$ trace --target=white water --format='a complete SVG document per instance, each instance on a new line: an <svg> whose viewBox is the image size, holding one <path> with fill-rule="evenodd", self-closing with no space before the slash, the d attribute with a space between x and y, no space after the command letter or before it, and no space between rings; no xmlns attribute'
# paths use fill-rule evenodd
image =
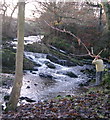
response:
<svg viewBox="0 0 110 120"><path fill-rule="evenodd" d="M48 59L46 59L46 54L38 53L26 52L24 53L27 58L35 62L40 64L41 66L42 67L38 67L36 65L35 70L36 68L39 70L37 71L26 71L26 73L23 78L23 84L21 92L21 96L26 97L28 97L36 101L37 103L40 99L41 100L52 98L57 96L58 95L64 95L64 96L69 94L73 94L75 93L75 89L77 88L79 83L86 82L88 78L87 77L86 75L80 72L81 69L86 68L88 67L86 66L87 65L83 66L68 67L57 64L56 64L52 62ZM72 78L64 74L65 73L67 72L70 71L74 73L79 77L77 78ZM47 74L52 76L52 79L45 78L39 77L39 73L42 73ZM45 62L49 62L55 65L56 68L55 69L51 69L46 66ZM31 88L27 88L28 85Z"/></svg>
<svg viewBox="0 0 110 120"><path fill-rule="evenodd" d="M34 62L41 65L40 67L35 66L34 70L32 71L27 70L23 78L23 85L21 91L21 97L27 97L32 99L36 101L37 103L39 100L43 100L55 97L58 95L65 95L63 96L70 94L70 95L75 93L75 89L77 88L79 83L86 82L88 78L86 75L79 71L82 69L84 69L91 66L82 66L68 67L57 64L56 64L52 62L48 59L46 58L47 54L37 53L28 52L24 52L24 55L29 59ZM42 39L37 36L38 37L30 37L24 38L28 41L24 41L27 43L25 44L31 44L36 41L38 42ZM78 78L72 78L64 74L70 71L71 72L72 72L78 76ZM43 78L39 76L39 73L47 74L52 76L52 79L47 78ZM54 64L54 66L57 68L53 69L51 69L44 63L48 63L47 62ZM7 92L11 93L11 87L9 91L8 89ZM15 44L16 47L16 42L11 43L14 44ZM37 68L38 70L37 72L36 70Z"/></svg>

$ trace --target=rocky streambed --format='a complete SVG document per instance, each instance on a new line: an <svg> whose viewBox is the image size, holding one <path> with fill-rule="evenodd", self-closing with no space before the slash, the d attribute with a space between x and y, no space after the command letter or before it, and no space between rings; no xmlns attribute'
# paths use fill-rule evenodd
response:
<svg viewBox="0 0 110 120"><path fill-rule="evenodd" d="M26 58L32 61L35 65L33 69L29 70L24 70L23 83L22 90L21 88L20 104L22 103L33 102L37 102L50 99L55 97L59 95L63 96L68 95L72 95L77 94L76 89L78 89L79 85L86 84L89 80L94 78L93 74L91 72L93 72L93 66L89 65L85 65L81 66L74 64L65 60L58 59L54 57L53 58L54 62L51 60L52 58L52 56L46 54L29 52L25 52L24 54ZM2 74L2 80L3 78L2 86L3 98L5 95L5 99L6 101L9 97L6 96L10 94L12 87L12 82L14 78L14 74ZM61 64L58 64L58 60L59 60ZM88 70L89 76L87 73ZM50 57L51 57L50 60L49 57ZM56 60L57 62L54 61ZM71 63L71 67L70 65ZM91 75L89 74L91 73Z"/></svg>
<svg viewBox="0 0 110 120"><path fill-rule="evenodd" d="M84 66L75 65L67 66L66 60L60 60L60 64L58 64L58 60L58 59L55 58L57 62L53 62L48 57L47 59L47 54L38 53L26 52L25 51L25 55L27 59L29 59L35 63L35 65L33 69L29 70L24 70L23 83L22 90L21 88L21 93L17 110L17 112L13 112L11 111L7 113L3 112L2 120L9 120L7 119L20 120L20 119L29 120L54 119L84 119L88 118L93 119L103 119L108 120L110 116L110 111L109 113L110 107L109 94L110 90L108 88L106 89L101 89L103 90L98 89L94 92L94 88L89 88L91 87L87 86L90 80L95 78L94 77L94 70L93 66L89 65L82 65ZM1 74L3 80L0 89L2 89L2 102L3 106L1 107L5 108L4 101L4 99L6 103L8 101L10 92L12 88L12 82L14 79L14 74ZM83 85L88 87L80 87L83 86Z"/></svg>

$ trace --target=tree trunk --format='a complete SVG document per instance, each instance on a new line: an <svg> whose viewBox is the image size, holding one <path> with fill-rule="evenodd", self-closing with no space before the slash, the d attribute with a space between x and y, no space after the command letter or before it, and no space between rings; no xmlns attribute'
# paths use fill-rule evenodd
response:
<svg viewBox="0 0 110 120"><path fill-rule="evenodd" d="M107 30L106 32L107 44L106 48L107 47L106 53L109 53L106 55L110 56L110 44L109 46L110 42L110 2L109 4L108 0L102 0L102 2L101 0L102 4L106 17L106 22Z"/></svg>
<svg viewBox="0 0 110 120"><path fill-rule="evenodd" d="M105 2L102 1L102 3L106 17L107 24L107 28L110 32L110 4L106 1L108 0L103 1Z"/></svg>
<svg viewBox="0 0 110 120"><path fill-rule="evenodd" d="M16 66L15 75L15 79L12 90L10 97L9 102L6 109L7 111L10 110L15 110L17 106L19 100L21 88L22 87L23 71L23 60L24 44L24 16L25 6L25 2L23 2L24 0L21 1L19 0L18 7L18 43L17 47L16 60Z"/></svg>

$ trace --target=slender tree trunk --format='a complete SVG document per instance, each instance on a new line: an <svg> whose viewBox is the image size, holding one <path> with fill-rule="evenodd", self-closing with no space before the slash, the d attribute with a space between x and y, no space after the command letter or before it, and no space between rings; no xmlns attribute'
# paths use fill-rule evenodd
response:
<svg viewBox="0 0 110 120"><path fill-rule="evenodd" d="M107 40L107 48L106 52L108 53L108 56L110 56L110 44L109 46L110 42L110 2L109 4L108 0L101 0L102 4L106 17L106 22L107 30L106 34Z"/></svg>
<svg viewBox="0 0 110 120"><path fill-rule="evenodd" d="M106 17L107 24L107 28L110 32L110 5L107 0L104 1L102 0L102 3Z"/></svg>
<svg viewBox="0 0 110 120"><path fill-rule="evenodd" d="M16 66L15 75L15 79L12 90L8 105L7 106L6 110L15 110L17 106L19 100L21 88L22 87L23 71L23 60L24 44L24 16L25 6L25 2L22 2L25 0L20 1L22 0L19 0L18 7L18 43L16 57Z"/></svg>

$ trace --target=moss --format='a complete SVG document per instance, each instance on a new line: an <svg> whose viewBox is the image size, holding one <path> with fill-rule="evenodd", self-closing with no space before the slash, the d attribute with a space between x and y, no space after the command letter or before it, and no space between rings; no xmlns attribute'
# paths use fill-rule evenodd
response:
<svg viewBox="0 0 110 120"><path fill-rule="evenodd" d="M106 85L110 85L110 72L109 74L108 70L104 76L104 79L103 84Z"/></svg>
<svg viewBox="0 0 110 120"><path fill-rule="evenodd" d="M15 69L15 61L16 57L15 59L16 54L10 50L6 49L2 49L2 51L1 50L0 52L2 52L2 56L0 54L0 58L2 58L2 72L5 73L14 73ZM35 65L35 63L31 61L24 57L24 62L23 60L24 64L23 65L23 69L28 70L32 70Z"/></svg>
<svg viewBox="0 0 110 120"><path fill-rule="evenodd" d="M34 68L35 64L35 63L26 58L24 58L23 64L24 62L23 67L23 69L26 70L32 70Z"/></svg>
<svg viewBox="0 0 110 120"><path fill-rule="evenodd" d="M51 44L56 47L56 48L61 49L68 52L72 52L73 51L73 47L70 45L73 43L69 43L71 42L63 38L55 36L56 37L53 37L50 44Z"/></svg>
<svg viewBox="0 0 110 120"><path fill-rule="evenodd" d="M44 44L32 43L34 44L29 44L25 46L25 51L33 52L40 53L48 53L48 49Z"/></svg>
<svg viewBox="0 0 110 120"><path fill-rule="evenodd" d="M2 65L3 67L7 67L11 69L15 69L15 53L7 49L3 49L2 52Z"/></svg>

